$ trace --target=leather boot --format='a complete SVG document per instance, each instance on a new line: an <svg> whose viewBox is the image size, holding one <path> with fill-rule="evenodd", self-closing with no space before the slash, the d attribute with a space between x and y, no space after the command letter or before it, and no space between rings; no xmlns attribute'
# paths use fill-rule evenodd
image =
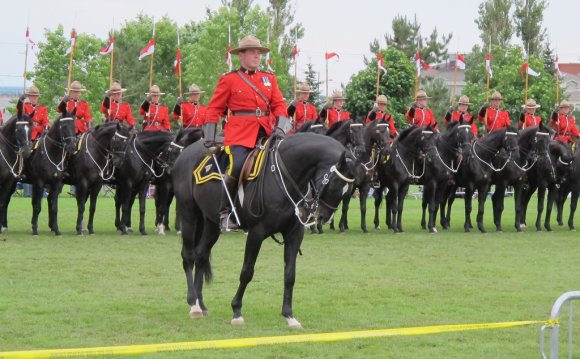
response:
<svg viewBox="0 0 580 359"><path fill-rule="evenodd" d="M231 205L228 199L226 192L222 190L221 199L219 216L220 214L220 228L222 232L235 231L239 229L234 216L232 212ZM228 175L224 175L224 180L226 187L231 199L235 202L238 179Z"/></svg>

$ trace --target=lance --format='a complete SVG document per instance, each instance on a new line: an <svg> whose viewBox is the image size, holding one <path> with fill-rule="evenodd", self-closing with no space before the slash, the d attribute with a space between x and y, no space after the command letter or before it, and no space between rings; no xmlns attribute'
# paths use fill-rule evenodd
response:
<svg viewBox="0 0 580 359"><path fill-rule="evenodd" d="M150 59L150 68L149 85L149 89L151 89L153 81L153 67L154 55L155 51L152 52ZM155 36L155 21L153 17L153 30L152 37L154 40Z"/></svg>
<svg viewBox="0 0 580 359"><path fill-rule="evenodd" d="M71 34L71 39L75 38L72 41L72 46L69 59L69 67L67 83L67 95L71 94L70 93L70 86L72 78L73 66L73 60L74 54L76 47L76 32L74 28L73 27Z"/></svg>
<svg viewBox="0 0 580 359"><path fill-rule="evenodd" d="M177 50L179 54L178 65L177 63L178 69L179 91L179 96L182 97L182 79L181 64L181 60L180 43L179 30L177 30Z"/></svg>
<svg viewBox="0 0 580 359"><path fill-rule="evenodd" d="M457 75L458 67L457 62L458 62L457 58L458 52L456 55L456 60L454 72L453 82L452 93L450 101L451 106L453 106L455 102L456 89Z"/></svg>
<svg viewBox="0 0 580 359"><path fill-rule="evenodd" d="M27 92L26 91L27 68L27 61L29 45L29 28L27 24L26 38L26 42L25 59L24 63L23 82L23 93Z"/></svg>

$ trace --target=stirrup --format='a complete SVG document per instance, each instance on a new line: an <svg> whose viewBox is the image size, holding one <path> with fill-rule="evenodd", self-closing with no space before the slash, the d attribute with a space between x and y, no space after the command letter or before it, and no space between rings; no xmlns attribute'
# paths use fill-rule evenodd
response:
<svg viewBox="0 0 580 359"><path fill-rule="evenodd" d="M220 215L220 230L222 233L227 232L238 231L239 229L238 225L234 222L236 221L230 219L231 217L231 212L227 211L223 211Z"/></svg>

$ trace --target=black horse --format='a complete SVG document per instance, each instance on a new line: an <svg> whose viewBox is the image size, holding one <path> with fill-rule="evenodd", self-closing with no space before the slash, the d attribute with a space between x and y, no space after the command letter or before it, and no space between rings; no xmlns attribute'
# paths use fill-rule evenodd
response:
<svg viewBox="0 0 580 359"><path fill-rule="evenodd" d="M468 232L473 228L471 219L472 203L474 191L477 190L478 194L478 210L476 219L478 228L481 232L486 232L483 220L486 199L491 186L492 176L493 173L502 171L508 165L511 160L511 155L517 146L517 134L513 129L503 128L488 133L471 144L469 152L464 151L462 164L455 177L456 186L465 188L465 215L464 230ZM449 193L447 200L447 211L445 212L445 202L441 208L441 216L446 212L446 218L441 220L449 227L451 208L455 198L455 187Z"/></svg>
<svg viewBox="0 0 580 359"><path fill-rule="evenodd" d="M61 110L62 116L54 120L49 130L44 133L38 141L35 149L25 163L25 182L32 184L32 199L33 213L31 222L33 235L38 235L38 217L41 210L41 202L46 186L48 190L47 202L49 207L49 227L55 235L60 235L57 218L58 212L58 197L62 189L66 168L67 159L75 150L76 139L75 132L75 119L76 109L69 113L66 109L66 104L62 103Z"/></svg>
<svg viewBox="0 0 580 359"><path fill-rule="evenodd" d="M157 178L163 176L165 168L160 169L156 167L156 160L160 154L174 141L175 136L172 132L156 131L144 131L136 134L130 139L121 164L118 168L116 174L116 184L115 205L116 209L115 224L117 229L124 235L129 233L131 225L131 210L136 196L139 195L139 205L140 217L139 230L142 235L146 235L145 224L146 194L151 178Z"/></svg>
<svg viewBox="0 0 580 359"><path fill-rule="evenodd" d="M368 233L366 222L366 203L371 184L373 173L378 170L377 166L381 159L381 156L388 142L390 132L388 122L383 119L372 121L364 127L363 139L365 143L364 150L357 155L355 163L355 180L352 192L346 194L343 199L342 204L342 212L339 224L339 231L343 232L348 229L348 212L350 200L356 189L359 189L361 219L361 228L364 233Z"/></svg>
<svg viewBox="0 0 580 359"><path fill-rule="evenodd" d="M22 103L20 101L17 107L17 114L6 121L0 129L0 233L4 231L8 228L8 222L7 217L8 207L11 197L15 190L17 182L23 171L24 165L24 161L30 154L31 121L29 116L24 115L22 109Z"/></svg>
<svg viewBox="0 0 580 359"><path fill-rule="evenodd" d="M69 158L67 173L70 175L65 179L64 183L76 185L77 216L76 227L77 234L81 236L83 229L83 222L86 202L90 197L89 220L87 226L88 234L94 234L93 223L97 200L104 181L110 180L115 175L115 170L112 159L114 150L113 145L119 139L126 139L129 135L129 131L127 127L117 122L108 122L98 126L92 131L86 133L81 136L78 151Z"/></svg>
<svg viewBox="0 0 580 359"><path fill-rule="evenodd" d="M447 200L447 195L453 187L455 189L455 177L460 167L463 160L463 152L468 151L473 138L471 130L471 124L461 118L460 121L455 121L449 124L444 133L436 137L434 149L434 156L430 156L427 164L426 173L420 181L423 186L422 211L421 225L424 230L428 228L431 233L438 232L435 226L438 207ZM427 207L429 212L428 223L426 220L426 213Z"/></svg>
<svg viewBox="0 0 580 359"><path fill-rule="evenodd" d="M538 201L537 206L536 231L542 231L541 219L544 208L546 190L548 190L548 197L544 227L548 231L552 231L550 220L553 205L557 198L561 186L567 177L573 159L573 155L570 148L565 144L559 141L549 141L550 132L546 128L545 132L537 132L543 134L541 148L539 144L537 162L528 177L527 187L524 191L523 196L523 202L522 223L526 224L526 213L529 201L534 192L538 191L537 197Z"/></svg>
<svg viewBox="0 0 580 359"><path fill-rule="evenodd" d="M243 186L244 195L242 201L237 200L237 212L241 221L241 227L248 231L243 265L238 289L232 301L233 317L232 324L243 323L242 300L246 288L253 276L255 263L264 239L277 233L282 233L284 244L284 291L282 313L290 326L301 326L293 316L292 305L293 289L295 281L296 257L303 239L305 222L318 218L328 221L345 193L349 192L354 180L346 148L331 138L314 134L303 133L290 136L283 140L279 140L268 150L261 174L253 181L244 181ZM210 258L211 249L220 236L219 219L219 199L223 190L221 182L213 181L192 185L192 172L205 157L206 150L199 140L184 150L173 167L173 181L176 198L181 211L181 218L183 245L181 254L188 287L187 303L191 306L190 317L206 316L208 311L203 301L202 287L204 280L210 281L212 277Z"/></svg>
<svg viewBox="0 0 580 359"><path fill-rule="evenodd" d="M155 195L156 217L155 224L158 235L165 235L165 229L170 230L169 223L169 209L174 195L171 177L172 167L178 157L184 148L199 140L202 136L202 131L198 128L184 128L179 131L175 139L160 156L161 161L166 168L162 176L154 179L153 183L155 186ZM176 230L180 229L178 224L179 222L176 218Z"/></svg>
<svg viewBox="0 0 580 359"><path fill-rule="evenodd" d="M324 124L324 123L325 122L320 119L309 121L308 121L302 124L302 126L295 132L297 133L301 133L308 132L315 133L323 135L325 135L327 131L327 129Z"/></svg>
<svg viewBox="0 0 580 359"><path fill-rule="evenodd" d="M395 140L391 148L387 148L379 165L379 172L380 187L375 190L375 213L374 222L375 228L379 230L379 211L384 189L388 187L386 211L386 225L395 232L403 232L402 223L402 216L404 200L410 184L418 182L425 174L429 151L433 151L435 141L434 130L430 125L425 127L411 127L403 131Z"/></svg>
<svg viewBox="0 0 580 359"><path fill-rule="evenodd" d="M568 167L570 167L563 178L557 198L557 222L561 227L563 224L563 209L565 202L570 194L570 211L568 221L567 223L570 230L575 232L574 217L577 206L578 199L580 195L580 150L576 149L574 152L574 158L572 164Z"/></svg>

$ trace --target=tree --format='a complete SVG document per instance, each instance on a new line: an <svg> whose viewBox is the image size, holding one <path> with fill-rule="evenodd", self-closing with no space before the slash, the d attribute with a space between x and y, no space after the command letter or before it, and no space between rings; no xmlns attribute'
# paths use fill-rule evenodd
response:
<svg viewBox="0 0 580 359"><path fill-rule="evenodd" d="M69 57L64 55L69 45L69 34L65 34L61 24L53 31L45 30L45 41L38 44L37 62L34 67L34 71L28 74L29 78L38 86L42 94L39 102L49 108L51 118L56 117L56 107L61 98L66 94L69 62ZM78 80L87 89L82 98L89 103L95 123L100 123L100 104L102 100L103 92L107 88L108 80L109 64L108 59L99 56L99 50L102 46L103 41L91 35L77 33L76 46L74 55L72 80Z"/></svg>
<svg viewBox="0 0 580 359"><path fill-rule="evenodd" d="M310 101L318 108L324 103L324 98L320 91L320 87L321 81L319 81L318 74L314 69L313 65L309 62L307 65L308 69L304 72L305 76L305 82L309 84L312 91L313 91L310 97Z"/></svg>
<svg viewBox="0 0 580 359"><path fill-rule="evenodd" d="M522 40L524 48L529 56L536 55L540 55L542 50L542 44L546 36L546 29L542 28L543 14L548 5L548 3L544 0L514 0L515 5L514 20L516 29L516 33Z"/></svg>
<svg viewBox="0 0 580 359"><path fill-rule="evenodd" d="M418 48L422 59L428 63L439 63L446 59L448 54L447 49L453 34L442 35L440 40L437 29L435 27L428 37L422 38L420 31L421 26L417 21L416 14L412 23L404 16L397 15L392 22L393 35L385 34L385 39L388 46L392 46L402 51L410 59L414 57ZM371 43L371 51L376 52L379 48L374 48ZM378 46L378 41L374 43Z"/></svg>
<svg viewBox="0 0 580 359"><path fill-rule="evenodd" d="M493 77L490 81L490 94L495 90L499 91L504 99L501 106L508 110L513 124L517 124L518 117L524 103L525 91L525 78L518 73L525 59L522 48L518 46L501 47L492 46L492 61ZM541 76L537 77L529 77L528 98L533 98L542 106L537 113L543 118L546 123L555 103L555 95L556 91L554 78L551 74L543 72L544 62L542 58L533 55L529 60L529 66L538 71L542 71ZM466 68L465 76L467 84L462 94L469 96L471 102L475 104L471 113L475 113L486 100L485 54L477 45L471 54L467 56L466 61L471 65Z"/></svg>
<svg viewBox="0 0 580 359"><path fill-rule="evenodd" d="M478 12L479 15L475 22L481 32L480 36L483 42L483 48L488 49L490 44L502 47L508 46L513 34L513 28L509 14L513 0L486 0L480 4Z"/></svg>
<svg viewBox="0 0 580 359"><path fill-rule="evenodd" d="M431 99L429 101L429 106L433 112L436 119L442 118L448 109L450 105L450 94L449 89L444 80L439 78L435 79L429 78L423 83L422 88L428 95Z"/></svg>
<svg viewBox="0 0 580 359"><path fill-rule="evenodd" d="M408 60L407 56L401 51L392 46L385 50L381 50L384 60L384 64L388 71L387 75L382 75L379 84L379 93L386 95L389 100L388 108L388 112L392 113L395 118L398 127L403 128L406 123L404 116L404 112L412 100L411 92L414 86L415 70L413 66ZM358 116L365 117L372 108L376 100L376 80L377 62L376 58L369 62L367 67L351 77L350 82L346 85L345 92L348 99L345 104L346 109L350 111L354 116Z"/></svg>

